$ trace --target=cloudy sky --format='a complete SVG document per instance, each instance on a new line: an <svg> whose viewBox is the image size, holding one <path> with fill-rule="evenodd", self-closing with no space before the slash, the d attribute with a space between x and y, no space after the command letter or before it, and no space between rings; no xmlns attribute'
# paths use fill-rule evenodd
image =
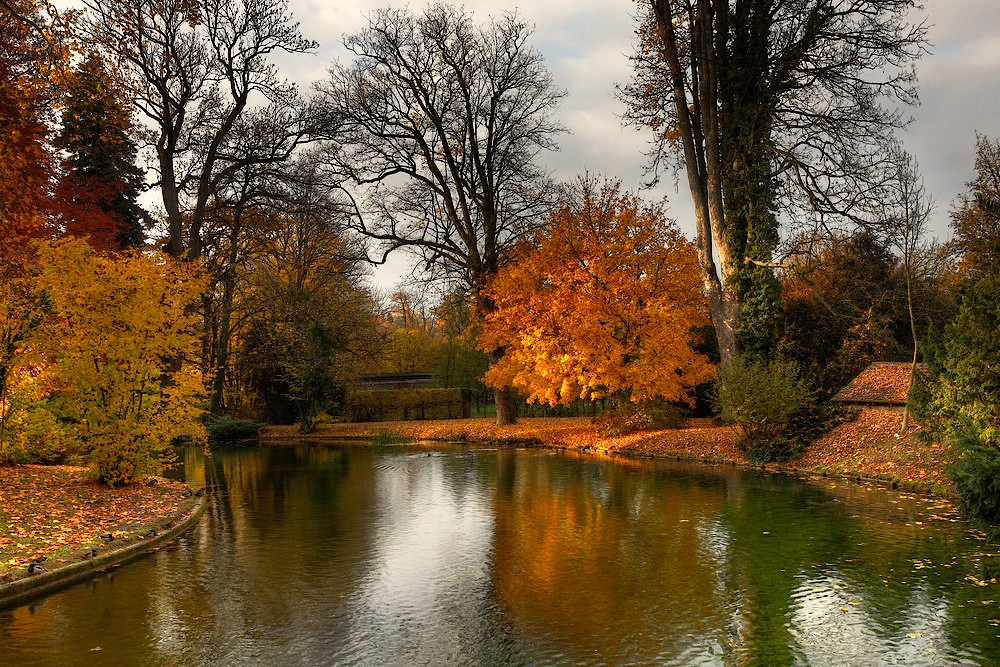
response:
<svg viewBox="0 0 1000 667"><path fill-rule="evenodd" d="M642 181L646 133L620 125L623 106L615 97L615 84L627 82L631 71L627 57L633 48L635 4L630 0L512 0L467 0L464 4L477 20L485 20L490 14L515 10L536 27L534 45L542 52L558 86L569 92L561 107L560 121L570 131L560 138L561 151L543 156L546 164L558 178L569 178L586 170L620 178L628 188L637 188ZM951 202L972 176L975 132L1000 137L1000 0L926 0L926 7L917 20L925 19L930 26L930 52L918 63L921 105L913 111L914 121L903 138L906 148L919 159L928 189L937 202L931 231L940 238L946 239ZM408 5L416 12L424 6L423 0L289 0L290 8L305 36L320 43L318 53L284 58L279 63L285 76L305 87L322 78L332 59L348 57L340 42L343 36L363 30L373 8ZM694 227L685 184L676 192L670 179L650 197L668 196L671 214L690 236ZM376 272L376 280L388 288L403 271L399 260Z"/></svg>
<svg viewBox="0 0 1000 667"><path fill-rule="evenodd" d="M558 178L569 178L586 170L620 178L627 187L637 188L642 181L646 133L621 126L622 105L615 97L615 84L627 82L631 70L627 58L633 43L635 4L629 0L519 2L468 0L464 6L481 21L492 13L515 10L536 26L534 44L543 54L558 85L569 92L561 107L561 122L570 131L560 139L561 151L544 156L546 164ZM930 52L918 63L921 105L913 111L914 121L902 139L907 149L917 157L936 207L931 231L940 238L947 238L950 203L971 178L976 131L1000 137L1000 0L927 0L923 15L930 26ZM327 64L335 57L344 58L341 36L362 30L372 9L388 5L399 6L407 3L382 0L290 0L290 8L306 36L321 43L316 56L300 56L282 65L288 76L306 85L322 77ZM684 183L677 192L670 181L650 196L668 196L671 214L688 234L694 234L691 209ZM376 281L389 286L402 271L400 261L376 272ZM417 12L424 4L415 1L408 4Z"/></svg>

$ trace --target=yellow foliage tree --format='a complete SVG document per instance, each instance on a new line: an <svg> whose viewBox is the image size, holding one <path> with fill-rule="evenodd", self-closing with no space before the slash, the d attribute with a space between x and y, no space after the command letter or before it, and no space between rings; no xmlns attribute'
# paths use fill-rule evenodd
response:
<svg viewBox="0 0 1000 667"><path fill-rule="evenodd" d="M85 240L72 238L38 245L39 281L51 306L51 317L34 331L27 344L26 362L44 369L53 389L50 401L52 411L70 425L66 428L92 452L93 462L102 481L112 486L130 483L144 475L159 473L169 461L168 448L171 439L180 435L203 435L194 401L202 389L201 372L191 363L178 370L169 369L170 360L192 354L198 343L195 317L187 307L206 286L195 265L176 262L161 254L150 255L130 252L114 257L97 256Z"/></svg>
<svg viewBox="0 0 1000 667"><path fill-rule="evenodd" d="M708 323L695 250L672 221L666 218L661 205L648 205L613 182L601 184L585 177L563 199L561 206L550 216L549 224L522 248L517 262L502 269L488 290L498 309L485 318L479 343L480 349L506 348L505 356L486 373L485 381L493 386L512 386L528 393L531 401L566 404L577 398L593 399L626 389L633 403L659 397L669 401L690 400L693 387L714 377L714 369L707 357L693 349L698 340L694 328Z"/></svg>

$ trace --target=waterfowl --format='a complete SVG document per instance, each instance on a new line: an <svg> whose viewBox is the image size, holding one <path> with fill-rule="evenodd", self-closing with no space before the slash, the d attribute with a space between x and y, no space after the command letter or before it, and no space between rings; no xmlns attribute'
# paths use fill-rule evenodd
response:
<svg viewBox="0 0 1000 667"><path fill-rule="evenodd" d="M28 574L34 576L39 574L45 570L42 566L36 563L31 563L28 567Z"/></svg>
<svg viewBox="0 0 1000 667"><path fill-rule="evenodd" d="M141 539L151 539L157 536L158 532L154 529L150 529L147 533L141 536L140 535Z"/></svg>
<svg viewBox="0 0 1000 667"><path fill-rule="evenodd" d="M201 497L205 494L206 490L203 486L195 492L195 496L197 497Z"/></svg>
<svg viewBox="0 0 1000 667"><path fill-rule="evenodd" d="M83 557L85 559L90 559L96 557L98 553L96 549L91 549L91 550L84 552Z"/></svg>
<svg viewBox="0 0 1000 667"><path fill-rule="evenodd" d="M46 562L47 560L47 556L43 555L32 560L31 562L36 564L40 564Z"/></svg>
<svg viewBox="0 0 1000 667"><path fill-rule="evenodd" d="M150 478L146 483L147 486L153 486L157 484L159 481L155 478Z"/></svg>
<svg viewBox="0 0 1000 667"><path fill-rule="evenodd" d="M109 534L100 535L100 539L106 542L110 542L114 540L115 539L113 533L107 533Z"/></svg>
<svg viewBox="0 0 1000 667"><path fill-rule="evenodd" d="M194 492L189 488L184 491L181 495L183 496L181 497L187 498L192 496Z"/></svg>

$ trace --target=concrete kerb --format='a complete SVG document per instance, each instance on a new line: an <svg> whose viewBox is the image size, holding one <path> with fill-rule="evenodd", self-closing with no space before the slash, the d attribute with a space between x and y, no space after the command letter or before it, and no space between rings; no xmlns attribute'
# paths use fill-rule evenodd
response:
<svg viewBox="0 0 1000 667"><path fill-rule="evenodd" d="M159 546L174 539L194 525L204 512L207 498L201 498L188 515L162 534L150 539L144 539L120 549L102 554L92 559L77 562L31 577L22 578L8 584L0 585L0 611L17 606L32 599L85 580L101 570L131 561Z"/></svg>

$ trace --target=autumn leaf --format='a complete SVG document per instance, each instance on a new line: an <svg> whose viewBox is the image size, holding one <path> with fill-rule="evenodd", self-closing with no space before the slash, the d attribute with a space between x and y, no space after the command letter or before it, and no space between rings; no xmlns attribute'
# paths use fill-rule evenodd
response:
<svg viewBox="0 0 1000 667"><path fill-rule="evenodd" d="M568 197L533 240L520 249L516 263L503 267L484 295L495 304L495 310L486 316L478 344L481 350L506 349L503 357L485 374L486 383L497 387L512 386L528 393L530 400L554 404L597 398L627 389L633 402L658 397L671 401L688 400L693 387L714 377L714 370L708 359L694 349L699 340L693 329L708 323L694 248L664 215L662 205L645 205L637 196L622 192L618 183L597 184L585 179L576 198Z"/></svg>

